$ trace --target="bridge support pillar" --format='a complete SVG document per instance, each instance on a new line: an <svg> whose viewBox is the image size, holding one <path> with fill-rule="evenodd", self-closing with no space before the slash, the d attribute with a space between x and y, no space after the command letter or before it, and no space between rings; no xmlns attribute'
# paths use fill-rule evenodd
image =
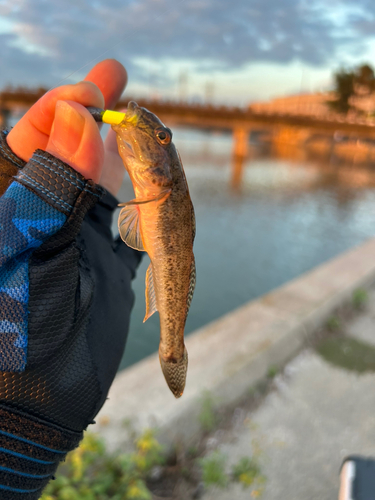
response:
<svg viewBox="0 0 375 500"><path fill-rule="evenodd" d="M233 144L232 167L232 174L231 185L232 189L236 190L240 187L243 175L243 170L244 162L248 154L248 150L249 130L242 128L235 128L233 131Z"/></svg>
<svg viewBox="0 0 375 500"><path fill-rule="evenodd" d="M294 126L279 126L274 131L272 139L273 153L276 157L283 158L304 159L304 152L303 147L306 140L310 137L311 133L307 128L305 128Z"/></svg>

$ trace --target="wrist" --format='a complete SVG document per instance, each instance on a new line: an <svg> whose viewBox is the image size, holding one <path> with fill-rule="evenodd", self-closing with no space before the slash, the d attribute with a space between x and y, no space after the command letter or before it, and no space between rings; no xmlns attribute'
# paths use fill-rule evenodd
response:
<svg viewBox="0 0 375 500"><path fill-rule="evenodd" d="M36 150L33 155L23 169L19 171L15 177L16 181L38 194L39 197L59 211L69 216L77 204L77 200L83 196L87 203L86 211L90 208L99 200L103 193L103 189L92 181L85 178L71 166L47 152L42 150Z"/></svg>
<svg viewBox="0 0 375 500"><path fill-rule="evenodd" d="M35 500L39 498L43 489L52 477L59 463L65 459L66 453L76 448L83 437L83 433L72 431L6 406L0 404L0 497L4 500Z"/></svg>

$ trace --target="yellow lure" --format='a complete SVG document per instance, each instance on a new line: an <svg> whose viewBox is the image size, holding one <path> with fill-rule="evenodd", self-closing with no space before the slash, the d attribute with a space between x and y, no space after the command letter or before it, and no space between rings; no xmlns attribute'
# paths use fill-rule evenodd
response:
<svg viewBox="0 0 375 500"><path fill-rule="evenodd" d="M124 119L125 117L125 113L109 110L105 110L102 116L102 122L105 123L113 125L117 125L121 123Z"/></svg>
<svg viewBox="0 0 375 500"><path fill-rule="evenodd" d="M96 121L100 123L104 123L112 125L118 125L124 121L132 124L136 126L138 118L136 114L132 113L128 114L111 110L105 110L100 108L92 107L87 107L87 109Z"/></svg>

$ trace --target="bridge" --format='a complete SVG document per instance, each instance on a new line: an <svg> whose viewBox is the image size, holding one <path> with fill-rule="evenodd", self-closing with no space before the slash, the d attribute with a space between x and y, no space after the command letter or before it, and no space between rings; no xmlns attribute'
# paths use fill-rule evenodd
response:
<svg viewBox="0 0 375 500"><path fill-rule="evenodd" d="M155 113L163 122L172 127L178 125L192 128L226 130L232 131L233 137L232 186L237 189L241 182L244 161L248 155L249 134L254 130L269 130L276 150L286 143L298 146L307 141L311 135L317 132L326 134L333 137L336 133L361 139L370 139L375 140L375 119L359 117L348 120L343 116L338 115L333 119L331 115L327 115L327 119L320 116L301 116L294 114L250 110L246 108L195 104L160 100L137 99L137 103ZM35 103L47 90L42 88L37 89L11 88L0 91L0 125L5 126L12 113L25 111ZM119 102L115 109L126 108L128 101L133 100L129 98Z"/></svg>

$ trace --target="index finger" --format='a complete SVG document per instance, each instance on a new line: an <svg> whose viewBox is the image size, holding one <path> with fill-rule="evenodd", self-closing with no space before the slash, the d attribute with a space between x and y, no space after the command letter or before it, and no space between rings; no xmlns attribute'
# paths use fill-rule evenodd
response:
<svg viewBox="0 0 375 500"><path fill-rule="evenodd" d="M73 85L67 85L55 88L48 92L37 101L19 121L7 136L7 141L9 146L15 154L27 162L36 149L45 149L48 143L50 133L55 114L56 101L61 100L67 100L74 101L84 106L104 107L104 99L100 90L94 83L86 81Z"/></svg>

